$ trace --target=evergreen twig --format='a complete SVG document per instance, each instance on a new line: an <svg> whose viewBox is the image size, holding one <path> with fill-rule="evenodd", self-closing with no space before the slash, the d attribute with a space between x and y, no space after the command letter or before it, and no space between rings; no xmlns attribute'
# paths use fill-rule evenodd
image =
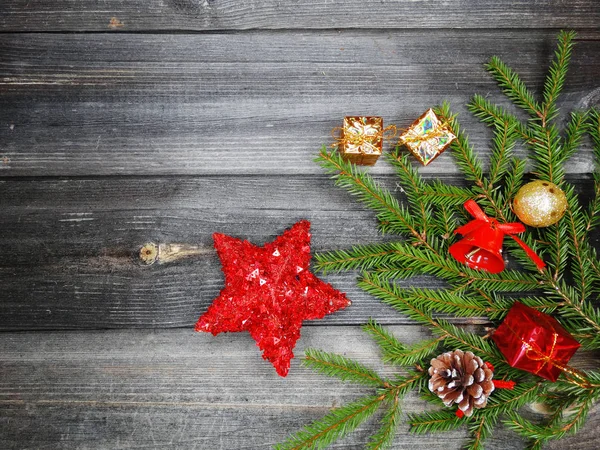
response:
<svg viewBox="0 0 600 450"><path fill-rule="evenodd" d="M397 149L387 158L394 168L409 206L402 205L394 194L378 185L371 176L342 159L337 152L323 149L317 161L343 187L376 212L382 231L403 235L407 240L360 246L316 255L316 268L324 273L352 270L362 271L358 286L432 332L433 338L405 346L388 330L372 320L362 328L378 344L384 362L409 368L409 375L383 379L375 371L345 357L316 350L307 350L304 364L324 374L371 387L376 393L337 409L288 439L279 449L323 448L357 427L385 405L378 430L369 438L367 449L389 448L400 417L402 396L416 388L424 399L440 406L439 398L427 388L429 360L444 351L459 349L471 351L496 367L494 377L516 381L515 389L493 391L485 408L474 410L472 417L460 419L449 409L408 415L412 433L444 432L465 425L471 435L465 448L479 450L499 421L529 441L528 449L540 450L545 442L577 431L582 426L591 407L600 397L600 371L586 371L576 377L567 376L553 384L510 366L495 345L487 337L468 331L440 317L486 317L499 323L517 300L544 313L553 314L587 349L600 350L600 312L593 302L600 293L600 260L588 236L600 223L600 111L573 112L562 133L554 119L558 116L557 99L564 85L576 34L562 31L539 103L514 70L494 56L485 67L498 82L504 94L531 117L525 122L478 94L473 97L467 108L494 132L487 174L447 103L434 110L457 136L450 150L469 187L451 185L440 179L429 181L421 177L409 158ZM493 274L468 268L449 257L447 247L453 240L458 218L467 218L462 204L474 198L489 215L508 223L516 220L510 204L525 179L526 161L513 156L513 149L520 140L530 152L535 176L560 185L569 201L564 219L550 228L531 230L521 238L544 258L548 268L539 270L517 244L509 240L505 246L519 267ZM565 181L565 163L576 151L587 131L595 147L594 196L588 205L581 205L573 186ZM532 423L521 415L519 409L532 401L545 401L556 411L543 424ZM396 280L420 274L439 278L448 288L403 288Z"/></svg>
<svg viewBox="0 0 600 450"><path fill-rule="evenodd" d="M329 414L317 421L307 426L301 431L294 435L289 437L285 442L275 446L276 450L322 449L355 429L363 422L374 414L387 397L383 394L366 397L342 407L333 410Z"/></svg>
<svg viewBox="0 0 600 450"><path fill-rule="evenodd" d="M306 356L303 362L306 366L311 368L325 375L337 377L344 381L352 381L357 383L375 387L384 387L388 385L376 372L354 361L339 355L328 353L315 349L307 349L305 352Z"/></svg>

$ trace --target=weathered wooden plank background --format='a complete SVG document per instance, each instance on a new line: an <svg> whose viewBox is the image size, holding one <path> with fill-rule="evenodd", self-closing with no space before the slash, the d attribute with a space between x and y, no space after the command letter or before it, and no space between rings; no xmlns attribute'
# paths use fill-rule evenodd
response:
<svg viewBox="0 0 600 450"><path fill-rule="evenodd" d="M501 2L465 0L459 2L367 1L257 1L169 0L133 1L2 0L0 8L0 449L115 449L128 448L265 449L334 407L359 396L365 389L317 376L294 361L288 378L279 378L245 333L211 337L193 333L191 326L223 285L219 261L210 250L215 230L264 243L303 217L313 222L313 250L319 251L386 239L376 234L374 215L357 205L348 194L335 188L311 160L345 114L381 114L386 122L406 126L427 107L448 99L482 155L488 152L489 131L466 113L464 105L475 92L506 105L481 65L494 53L516 68L533 88L540 88L559 28L573 28L580 33L562 105L566 110L600 105L600 8L594 0ZM351 274L324 277L353 298L352 307L318 322L307 323L296 351L313 346L349 355L388 374L394 369L380 365L375 347L358 327L371 316L389 325L402 340L416 342L427 332L358 290ZM187 242L205 250L201 255L169 264L140 265L136 255L141 244ZM460 448L463 432L414 437L401 427L395 448ZM600 426L598 407L578 435L554 444L551 448L596 449ZM585 192L592 166L588 142L567 170ZM457 172L448 154L421 171L431 177L454 177ZM512 433L500 430L488 447L516 450L524 445ZM382 183L401 194L388 166L380 161L372 170ZM368 425L333 448L362 448L370 430ZM582 368L598 366L598 355L579 354L575 363ZM405 411L417 411L425 406L415 395L406 401ZM461 321L463 326L481 326L482 320ZM416 279L412 284L431 284L431 279Z"/></svg>

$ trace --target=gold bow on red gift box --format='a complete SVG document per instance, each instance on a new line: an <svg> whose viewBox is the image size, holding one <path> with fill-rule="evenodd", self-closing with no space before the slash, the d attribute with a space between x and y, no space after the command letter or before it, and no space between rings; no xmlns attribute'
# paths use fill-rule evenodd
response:
<svg viewBox="0 0 600 450"><path fill-rule="evenodd" d="M583 374L567 364L580 345L553 317L529 307L519 302L515 302L502 323L492 335L492 339L511 366L537 375L552 381L556 381L561 373L577 385L584 387L588 386L589 382Z"/></svg>

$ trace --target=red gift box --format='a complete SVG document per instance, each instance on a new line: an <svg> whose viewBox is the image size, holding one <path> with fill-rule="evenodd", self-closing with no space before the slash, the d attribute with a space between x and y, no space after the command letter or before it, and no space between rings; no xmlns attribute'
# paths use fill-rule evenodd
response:
<svg viewBox="0 0 600 450"><path fill-rule="evenodd" d="M519 302L515 302L502 323L492 335L492 339L511 366L529 372L555 382L563 371L569 371L567 363L581 345L553 317L529 307Z"/></svg>

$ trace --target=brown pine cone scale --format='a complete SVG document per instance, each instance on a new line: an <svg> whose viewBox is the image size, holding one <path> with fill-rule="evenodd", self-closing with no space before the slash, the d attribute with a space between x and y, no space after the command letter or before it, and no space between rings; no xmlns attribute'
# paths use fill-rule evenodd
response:
<svg viewBox="0 0 600 450"><path fill-rule="evenodd" d="M464 352L458 349L452 352L447 352L431 360L429 387L430 391L439 396L447 407L456 403L461 411L467 416L471 416L474 408L478 409L486 406L488 397L494 389L493 379L493 372L479 357L468 351Z"/></svg>

